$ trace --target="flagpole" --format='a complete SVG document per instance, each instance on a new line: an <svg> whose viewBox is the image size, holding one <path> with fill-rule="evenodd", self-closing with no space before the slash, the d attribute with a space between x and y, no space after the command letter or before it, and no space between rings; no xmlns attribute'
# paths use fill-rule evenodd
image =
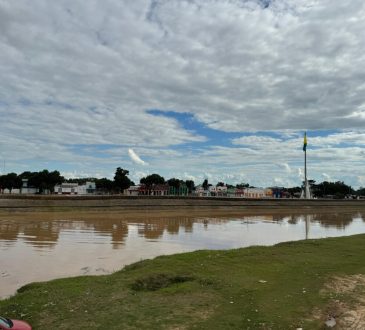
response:
<svg viewBox="0 0 365 330"><path fill-rule="evenodd" d="M305 199L309 198L309 196L307 196L307 158L306 149L304 152L305 169L305 173L304 190L305 190L304 195Z"/></svg>

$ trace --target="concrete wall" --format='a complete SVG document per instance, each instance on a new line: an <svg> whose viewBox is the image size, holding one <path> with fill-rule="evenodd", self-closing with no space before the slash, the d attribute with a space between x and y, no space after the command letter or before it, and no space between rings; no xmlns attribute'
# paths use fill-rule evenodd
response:
<svg viewBox="0 0 365 330"><path fill-rule="evenodd" d="M212 208L227 207L247 209L278 209L282 208L297 209L324 208L347 208L365 207L365 200L324 200L319 199L315 200L291 199L249 199L217 197L174 197L170 196L166 197L144 196L59 196L52 195L46 196L0 195L0 208L20 208L43 207L84 207L88 208L97 207L120 207L128 209L143 209L160 208L164 209L173 207L190 208L196 208L207 207Z"/></svg>

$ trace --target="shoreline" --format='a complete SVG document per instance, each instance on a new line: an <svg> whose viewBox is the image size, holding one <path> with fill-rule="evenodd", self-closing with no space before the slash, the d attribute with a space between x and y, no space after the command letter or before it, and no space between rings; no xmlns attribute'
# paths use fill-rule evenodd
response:
<svg viewBox="0 0 365 330"><path fill-rule="evenodd" d="M163 256L134 263L115 273L103 276L82 276L28 284L19 289L17 294L0 302L0 312L10 317L24 319L33 325L34 329L44 329L97 328L108 325L115 330L122 321L125 329L172 329L197 327L201 329L249 328L260 329L293 329L297 328L322 329L330 314L341 328L349 328L358 321L357 316L361 316L365 307L362 297L365 287L364 252L362 248L365 238L365 234L346 237L281 243L270 247L254 247L226 250L207 250Z"/></svg>
<svg viewBox="0 0 365 330"><path fill-rule="evenodd" d="M222 197L187 197L165 196L134 196L112 195L98 196L100 195L87 196L31 195L0 195L0 209L57 208L119 208L132 211L135 210L168 210L172 208L187 209L211 209L218 210L224 208L226 212L230 209L235 208L239 211L254 210L263 210L286 209L290 210L297 209L340 208L348 209L353 208L365 208L365 200L355 200L315 199L311 200L299 199L249 199Z"/></svg>

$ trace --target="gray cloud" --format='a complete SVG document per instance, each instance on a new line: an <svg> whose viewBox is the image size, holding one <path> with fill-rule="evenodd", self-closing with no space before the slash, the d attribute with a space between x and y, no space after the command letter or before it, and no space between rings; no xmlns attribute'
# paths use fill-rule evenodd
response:
<svg viewBox="0 0 365 330"><path fill-rule="evenodd" d="M110 148L102 152L93 146L108 145L120 148L137 147L142 157L151 153L151 165L171 173L200 178L201 157L212 158L206 170L217 178L223 170L236 172L237 179L253 179L259 168L274 178L282 173L293 182L297 180L296 169L300 164L293 159L300 156L301 137L286 140L283 134L281 139L257 137L235 139L233 147L212 147L192 152L173 150L176 145L206 141L205 137L184 128L174 119L148 114L145 110L156 109L189 112L210 128L230 132L260 131L269 130L289 132L306 129L348 129L339 135L311 141L322 151L314 156L318 165L318 177L323 171L323 162L342 160L356 174L355 166L348 163L362 162L364 136L355 130L363 127L365 119L364 17L365 5L361 0L332 1L328 0L274 0L270 1L248 0L191 0L77 1L65 0L52 3L44 0L0 1L0 125L2 153L20 168L27 162L36 164L37 160L65 162L81 169L92 160L100 167L94 171L102 174L119 162L127 166L135 166L127 156L119 160ZM274 164L287 164L292 171L287 176L286 165L272 169L269 164L274 159ZM91 145L91 153L81 153L80 145ZM333 178L338 177L335 167L325 172ZM345 150L337 145L338 140L351 145ZM247 162L247 171L239 172L243 159ZM280 150L282 159L277 159L273 150ZM191 173L184 172L191 165ZM287 148L295 151L289 155ZM165 152L156 155L156 150Z"/></svg>

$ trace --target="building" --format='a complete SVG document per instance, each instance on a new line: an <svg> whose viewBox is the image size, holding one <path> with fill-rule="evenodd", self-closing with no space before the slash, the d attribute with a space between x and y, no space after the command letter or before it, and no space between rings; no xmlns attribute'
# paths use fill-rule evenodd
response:
<svg viewBox="0 0 365 330"><path fill-rule="evenodd" d="M123 195L134 196L138 196L139 194L140 185L134 185L136 186L131 186L127 189L125 189L123 193L125 194Z"/></svg>
<svg viewBox="0 0 365 330"><path fill-rule="evenodd" d="M79 185L77 188L77 193L80 195L86 195L95 194L96 190L96 183L94 182L87 182L83 185Z"/></svg>
<svg viewBox="0 0 365 330"><path fill-rule="evenodd" d="M211 196L211 192L209 190L203 189L205 188L201 185L197 185L199 186L196 186L194 193L195 196L200 197L206 197Z"/></svg>
<svg viewBox="0 0 365 330"><path fill-rule="evenodd" d="M85 184L81 185L77 183L67 183L67 182L55 186L54 191L55 194L66 195L86 195L95 194L96 190L96 186L95 182L86 182Z"/></svg>
<svg viewBox="0 0 365 330"><path fill-rule="evenodd" d="M265 190L266 189L260 188L245 188L244 191L244 197L247 198L264 198L266 197Z"/></svg>
<svg viewBox="0 0 365 330"><path fill-rule="evenodd" d="M60 184L55 186L54 191L55 194L68 195L76 195L78 192L78 184L76 183L62 183Z"/></svg>
<svg viewBox="0 0 365 330"><path fill-rule="evenodd" d="M154 184L150 186L142 184L139 186L138 195L147 196L165 196L169 195L169 186L166 184Z"/></svg>
<svg viewBox="0 0 365 330"><path fill-rule="evenodd" d="M22 186L20 190L20 193L23 194L35 194L39 193L39 189L38 189L34 187L30 187L28 184L28 179L22 179Z"/></svg>
<svg viewBox="0 0 365 330"><path fill-rule="evenodd" d="M272 190L267 188L268 189L260 188L245 188L241 189L237 188L229 188L227 192L227 196L229 197L246 198L272 198Z"/></svg>

